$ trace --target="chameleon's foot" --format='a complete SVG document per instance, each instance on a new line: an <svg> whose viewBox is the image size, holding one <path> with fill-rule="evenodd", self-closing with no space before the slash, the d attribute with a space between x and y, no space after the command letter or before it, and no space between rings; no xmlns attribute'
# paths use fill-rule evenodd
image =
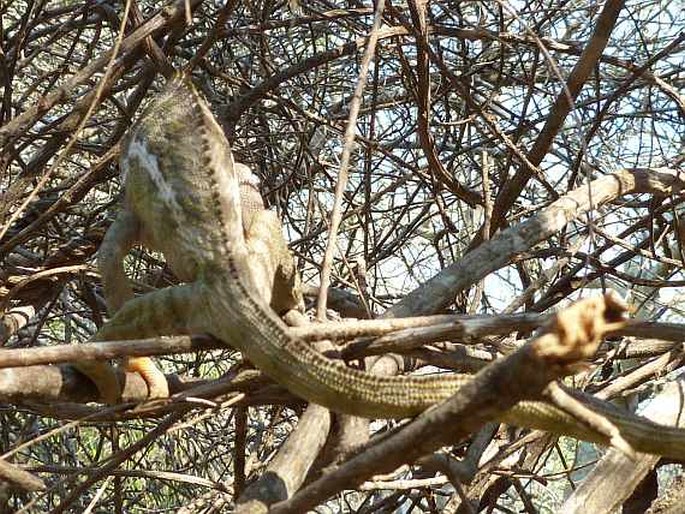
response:
<svg viewBox="0 0 685 514"><path fill-rule="evenodd" d="M149 357L140 357L138 358L130 358L125 361L124 366L126 371L137 372L145 381L148 387L148 397L151 399L165 398L169 397L168 383L164 374L154 363Z"/></svg>
<svg viewBox="0 0 685 514"><path fill-rule="evenodd" d="M121 399L121 388L116 371L112 366L105 362L97 361L83 361L74 363L74 367L80 372L89 378L96 386L103 402L112 405L119 403Z"/></svg>
<svg viewBox="0 0 685 514"><path fill-rule="evenodd" d="M282 316L287 325L293 327L300 327L305 325L309 322L307 318L303 313L296 309L290 309Z"/></svg>

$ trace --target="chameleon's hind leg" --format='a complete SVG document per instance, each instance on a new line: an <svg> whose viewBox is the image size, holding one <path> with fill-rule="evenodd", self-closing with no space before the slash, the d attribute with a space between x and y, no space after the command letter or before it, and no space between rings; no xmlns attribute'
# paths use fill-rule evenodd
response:
<svg viewBox="0 0 685 514"><path fill-rule="evenodd" d="M113 316L129 301L134 298L132 288L124 269L123 262L125 257L133 245L141 240L141 232L139 220L127 207L117 217L109 229L100 247L98 257L98 264L101 274L104 293L109 314ZM150 398L164 398L169 396L168 387L165 376L150 357L128 357L121 360L125 371L138 372L147 384Z"/></svg>
<svg viewBox="0 0 685 514"><path fill-rule="evenodd" d="M115 317L125 304L135 297L124 268L124 259L133 245L140 241L140 226L138 218L126 207L117 217L108 230L103 240L98 253L98 265L102 279L104 293L109 314ZM97 385L101 395L107 403L115 403L120 400L122 387L118 380L116 371L109 363L101 361L81 361L73 364L77 369L86 375ZM149 357L130 357L123 360L123 366L126 371L138 372L143 378L148 386L150 398L168 397L168 386L164 375ZM108 328L111 322L104 326L97 335L95 340L120 339L124 337ZM143 337L144 328L137 328L138 334L133 334L128 338ZM106 338L101 335L107 333Z"/></svg>
<svg viewBox="0 0 685 514"><path fill-rule="evenodd" d="M281 225L275 212L263 210L253 214L245 232L246 243L252 265L250 270L257 290L265 301L280 315L292 309L303 311L304 307L299 274L294 264L293 257L283 236Z"/></svg>
<svg viewBox="0 0 685 514"><path fill-rule="evenodd" d="M193 316L203 308L200 304L200 287L196 283L161 289L126 302L116 315L95 334L93 341L138 339L163 335L173 335L187 333L191 330ZM115 370L107 363L92 361L82 361L74 364L76 368L88 376L96 385L103 399L108 403L115 403L120 400L122 388L117 379ZM148 385L150 398L168 397L168 387L165 376L152 362L150 358L131 358L124 362L125 369L140 373Z"/></svg>

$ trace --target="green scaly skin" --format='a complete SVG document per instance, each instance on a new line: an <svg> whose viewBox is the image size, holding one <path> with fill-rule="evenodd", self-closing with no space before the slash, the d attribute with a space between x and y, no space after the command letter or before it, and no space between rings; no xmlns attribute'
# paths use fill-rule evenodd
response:
<svg viewBox="0 0 685 514"><path fill-rule="evenodd" d="M227 140L206 104L187 80L176 79L159 95L132 130L122 153L122 164L126 177L128 211L143 229L145 243L163 253L176 276L188 283L150 293L126 302L96 336L97 340L147 337L192 332L207 332L243 352L255 366L298 396L336 411L371 418L409 418L454 394L471 377L457 374L382 377L351 369L316 352L308 344L290 336L284 323L274 312L274 295L279 311L301 304L295 271L277 219L270 214L264 215L263 230L246 229L240 205L240 181ZM582 394L574 393L585 405L610 419L619 429L623 438L637 450L680 459L685 458L685 430L660 426ZM606 444L608 440L548 403L524 401L507 412L500 421ZM123 269L108 272L111 279L122 280ZM100 389L104 396L112 397L104 384ZM89 375L100 385L98 373Z"/></svg>

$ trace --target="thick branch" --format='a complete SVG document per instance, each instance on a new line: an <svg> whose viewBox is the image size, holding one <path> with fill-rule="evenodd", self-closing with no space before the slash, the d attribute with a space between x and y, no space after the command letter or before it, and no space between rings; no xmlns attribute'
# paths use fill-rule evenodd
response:
<svg viewBox="0 0 685 514"><path fill-rule="evenodd" d="M458 261L444 269L434 277L413 291L385 313L385 317L397 317L432 314L443 309L453 301L455 295L499 268L507 265L516 254L529 250L535 245L549 238L579 216L619 197L633 193L651 193L665 196L681 192L685 187L685 174L666 168L636 168L619 170L580 186L557 200L533 217L500 233L471 251Z"/></svg>
<svg viewBox="0 0 685 514"><path fill-rule="evenodd" d="M559 94L542 130L527 156L528 160L535 166L539 165L549 150L553 141L571 109L575 100L600 58L618 19L618 15L626 0L608 0L605 5L597 21L597 25L587 45L562 90ZM508 211L514 203L532 175L532 170L527 167L522 166L513 178L505 183L496 200L493 212L491 232L501 227Z"/></svg>
<svg viewBox="0 0 685 514"><path fill-rule="evenodd" d="M606 303L597 298L580 302L569 308L570 315L558 318L551 331L506 357L496 361L482 370L452 397L435 408L425 412L398 432L379 442L373 439L371 447L361 449L360 453L327 475L306 487L288 501L275 505L270 512L277 514L307 511L339 490L351 489L372 475L390 471L405 463L414 461L423 455L476 431L485 423L502 414L520 400L537 397L550 381L567 374L577 360L595 351L607 323L614 322L622 307L607 296Z"/></svg>

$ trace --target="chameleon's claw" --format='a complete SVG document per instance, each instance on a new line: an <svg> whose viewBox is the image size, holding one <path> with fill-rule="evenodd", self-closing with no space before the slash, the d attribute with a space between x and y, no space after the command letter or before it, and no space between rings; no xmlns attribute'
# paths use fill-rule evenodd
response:
<svg viewBox="0 0 685 514"><path fill-rule="evenodd" d="M145 381L148 387L148 397L151 399L165 398L169 397L169 389L165 374L155 364L149 357L138 357L136 358L128 358L124 363L124 367L126 371L137 372Z"/></svg>
<svg viewBox="0 0 685 514"><path fill-rule="evenodd" d="M96 386L103 402L112 405L121 403L123 387L119 380L116 369L106 362L96 361L81 361L74 364L77 370L88 377ZM149 399L166 398L170 395L165 375L158 369L150 358L143 357L125 359L124 366L125 371L135 372L141 375L148 387L148 395Z"/></svg>

